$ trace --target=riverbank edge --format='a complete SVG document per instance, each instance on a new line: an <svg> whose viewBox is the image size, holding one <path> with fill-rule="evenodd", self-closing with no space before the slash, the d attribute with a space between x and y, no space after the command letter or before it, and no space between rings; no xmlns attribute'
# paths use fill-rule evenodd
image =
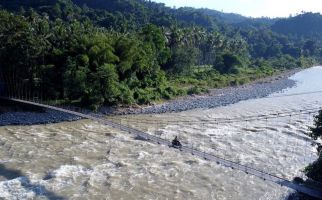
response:
<svg viewBox="0 0 322 200"><path fill-rule="evenodd" d="M287 71L280 74L256 80L250 83L244 85L227 87L216 89L211 89L209 93L198 95L190 95L181 97L158 104L139 107L104 107L99 110L99 113L107 115L123 115L146 114L155 114L179 112L201 108L211 108L230 105L243 100L254 99L264 97L276 92L295 86L295 81L289 79L293 74L306 69L300 68ZM76 121L82 118L68 114L46 109L43 109L42 112L23 112L25 111L17 112L10 112L0 113L0 126L20 125L24 126L29 125L50 124L55 123Z"/></svg>
<svg viewBox="0 0 322 200"><path fill-rule="evenodd" d="M289 79L292 75L309 68L298 68L290 70L271 76L257 79L249 83L237 86L230 86L221 88L209 89L209 92L198 95L187 95L178 97L174 99L168 100L163 102L155 103L151 105L135 106L103 107L99 109L99 112L108 115L116 116L117 115L125 115L148 114L154 114L173 113L186 111L201 108L213 108L222 106L226 106L232 104L237 103L240 101L259 98L265 97L273 93L278 92L291 87L295 86L295 81ZM216 99L211 99L219 96L223 96L227 95L227 98L229 98L227 94L235 94L233 99L227 99L223 102L218 100L216 104ZM250 90L259 87L262 89L268 88L271 86L277 86L274 88L269 88L272 90L261 92L257 90L253 91ZM239 94L244 90L248 95L243 95ZM203 102L208 101L210 97L212 102L204 104ZM235 97L239 95L244 98ZM189 102L194 102L192 106ZM170 106L174 104L178 105ZM249 91L245 91L248 89ZM201 101L201 103L197 101Z"/></svg>

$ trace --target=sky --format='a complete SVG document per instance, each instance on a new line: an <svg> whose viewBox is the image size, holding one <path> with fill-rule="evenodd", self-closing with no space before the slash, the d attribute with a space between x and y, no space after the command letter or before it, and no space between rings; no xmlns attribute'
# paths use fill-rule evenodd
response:
<svg viewBox="0 0 322 200"><path fill-rule="evenodd" d="M180 7L186 6L200 8L208 8L221 11L227 12L231 12L241 14L245 16L258 17L287 17L294 14L301 13L301 11L312 12L318 12L322 13L322 0L152 0L156 2L164 3L168 6L173 7L173 6Z"/></svg>

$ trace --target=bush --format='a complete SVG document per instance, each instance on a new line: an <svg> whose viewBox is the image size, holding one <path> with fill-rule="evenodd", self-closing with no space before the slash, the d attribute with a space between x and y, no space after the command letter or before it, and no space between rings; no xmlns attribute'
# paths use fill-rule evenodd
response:
<svg viewBox="0 0 322 200"><path fill-rule="evenodd" d="M243 66L243 63L240 58L236 55L229 53L225 53L221 55L215 60L217 60L215 64L214 65L214 69L218 70L221 74L238 74L239 72L238 66L239 67Z"/></svg>
<svg viewBox="0 0 322 200"><path fill-rule="evenodd" d="M128 105L133 104L135 101L133 97L133 92L131 91L127 85L121 84L120 84L119 88L120 92L120 96L119 97L120 103Z"/></svg>
<svg viewBox="0 0 322 200"><path fill-rule="evenodd" d="M317 181L321 182L322 180L322 156L320 153L319 159L312 164L308 166L305 170L307 176L312 179L316 181Z"/></svg>
<svg viewBox="0 0 322 200"><path fill-rule="evenodd" d="M176 96L183 96L188 94L186 89L181 88L177 88L176 91Z"/></svg>
<svg viewBox="0 0 322 200"><path fill-rule="evenodd" d="M322 110L320 110L318 115L315 118L314 123L315 127L311 128L310 131L309 136L316 140L319 138L321 138L322 140Z"/></svg>
<svg viewBox="0 0 322 200"><path fill-rule="evenodd" d="M250 82L250 79L247 77L240 77L242 78L237 78L237 85L242 85L246 84Z"/></svg>
<svg viewBox="0 0 322 200"><path fill-rule="evenodd" d="M147 104L151 103L151 101L153 97L154 96L152 92L146 89L136 89L133 96L134 96L134 98L138 104Z"/></svg>
<svg viewBox="0 0 322 200"><path fill-rule="evenodd" d="M176 90L174 88L170 87L168 87L164 88L161 92L162 98L169 100L170 99L174 96L176 95Z"/></svg>
<svg viewBox="0 0 322 200"><path fill-rule="evenodd" d="M171 99L175 96L181 95L180 91L175 87L171 86L162 86L164 87L160 87L155 91L156 95L158 94L160 100L162 98L167 100Z"/></svg>
<svg viewBox="0 0 322 200"><path fill-rule="evenodd" d="M202 87L195 86L191 88L190 88L187 93L190 95L195 94L201 94L207 92L208 92L208 90Z"/></svg>
<svg viewBox="0 0 322 200"><path fill-rule="evenodd" d="M319 159L312 164L308 166L305 170L307 176L313 180L321 182L322 180L322 155L320 151L319 154ZM308 134L315 139L322 138L322 109L317 116L316 116L314 121L315 125L315 127L313 128L311 128L311 132Z"/></svg>
<svg viewBox="0 0 322 200"><path fill-rule="evenodd" d="M83 96L82 100L82 104L90 107L88 108L94 111L97 111L99 107L101 107L102 106L104 102L104 98L102 96L96 95L92 95L88 93L85 93L87 94Z"/></svg>

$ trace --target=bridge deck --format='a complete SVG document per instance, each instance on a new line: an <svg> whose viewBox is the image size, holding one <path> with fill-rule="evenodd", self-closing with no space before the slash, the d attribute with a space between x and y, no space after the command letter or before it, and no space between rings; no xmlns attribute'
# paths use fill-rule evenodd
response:
<svg viewBox="0 0 322 200"><path fill-rule="evenodd" d="M295 183L285 179L281 178L260 170L250 167L213 155L209 154L193 148L187 146L183 146L181 150L183 152L190 153L194 155L207 160L212 161L227 167L241 171L246 173L260 178L264 180L276 183L282 186L284 186L305 194L322 200L322 190L320 191L315 189L309 188L302 184ZM136 129L132 128L119 124L113 122L103 118L91 115L81 113L65 109L52 106L29 101L10 98L0 97L0 98L17 102L32 105L54 110L63 112L78 116L84 118L93 120L114 128L129 133L133 135L158 144L169 146L171 145L171 142L163 139L159 137L151 135Z"/></svg>

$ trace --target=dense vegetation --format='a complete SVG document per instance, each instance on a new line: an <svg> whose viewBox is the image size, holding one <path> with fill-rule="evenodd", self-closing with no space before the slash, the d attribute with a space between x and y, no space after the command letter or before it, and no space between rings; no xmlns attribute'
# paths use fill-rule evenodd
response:
<svg viewBox="0 0 322 200"><path fill-rule="evenodd" d="M282 19L278 21L273 25L272 29L275 31L279 33L287 34L298 38L303 37L310 38L314 38L321 41L322 37L321 33L322 31L322 16L318 13L301 13L303 14L299 15L286 19Z"/></svg>
<svg viewBox="0 0 322 200"><path fill-rule="evenodd" d="M321 140L322 138L322 109L316 117L315 116L314 125L316 125L312 128L311 129L311 133L310 131L309 136L316 140L320 138Z"/></svg>
<svg viewBox="0 0 322 200"><path fill-rule="evenodd" d="M322 180L322 158L321 153L320 155L317 161L316 161L312 164L306 168L307 176L314 180L320 182L321 184Z"/></svg>
<svg viewBox="0 0 322 200"><path fill-rule="evenodd" d="M321 144L318 148L319 159L308 167L306 168L307 176L312 179L319 182L322 182L322 146ZM322 138L322 109L316 117L315 116L314 125L315 125L312 129L311 127L311 131L309 134L312 138L316 140L319 139L321 140Z"/></svg>
<svg viewBox="0 0 322 200"><path fill-rule="evenodd" d="M38 95L49 100L61 100L80 103L95 109L102 105L131 104L144 104L181 95L205 92L208 88L242 84L287 69L310 66L319 61L321 54L321 41L313 34L289 34L278 27L278 23L294 23L294 19L284 19L271 26L276 20L264 19L250 19L238 15L222 13L205 9L182 8L172 9L160 4L142 0L48 0L36 1L0 0L1 7L0 16L0 65L5 82L18 93L24 89L32 96ZM320 20L321 15L306 13L315 19Z"/></svg>
<svg viewBox="0 0 322 200"><path fill-rule="evenodd" d="M313 163L308 166L305 170L307 177L312 180L317 182L322 183L322 145L320 144L317 149L318 150L319 158ZM321 110L314 120L314 126L309 133L309 136L313 138L314 140L321 139L322 139L322 110ZM302 200L314 200L314 198L309 197L305 195L301 195L300 198ZM317 185L317 187L320 187L320 185Z"/></svg>

